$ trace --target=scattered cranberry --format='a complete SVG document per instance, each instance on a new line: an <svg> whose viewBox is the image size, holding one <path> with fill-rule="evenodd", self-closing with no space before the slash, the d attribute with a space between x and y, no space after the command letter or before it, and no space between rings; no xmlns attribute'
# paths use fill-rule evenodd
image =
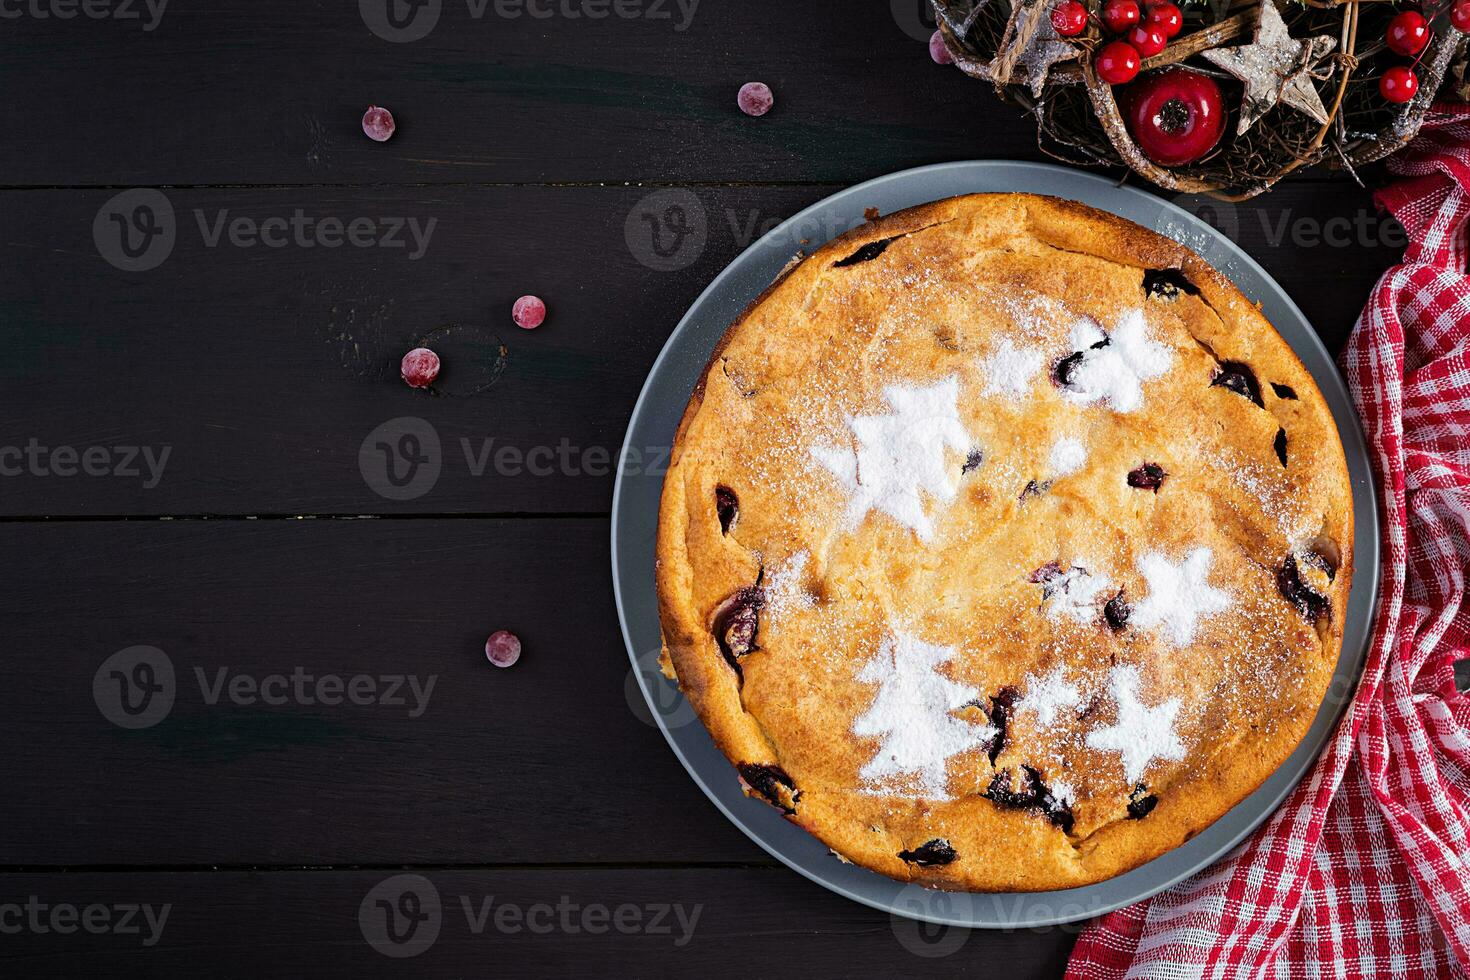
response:
<svg viewBox="0 0 1470 980"><path fill-rule="evenodd" d="M1170 2L1150 4L1144 22L1157 28L1169 39L1176 37L1183 29L1183 16L1178 6Z"/></svg>
<svg viewBox="0 0 1470 980"><path fill-rule="evenodd" d="M362 119L362 127L365 134L375 141L384 142L390 139L396 131L396 124L392 113L387 109L375 106L369 106Z"/></svg>
<svg viewBox="0 0 1470 980"><path fill-rule="evenodd" d="M1087 8L1078 0L1062 0L1052 8L1051 19L1053 27L1060 36L1067 37L1077 36L1085 30L1087 22Z"/></svg>
<svg viewBox="0 0 1470 980"><path fill-rule="evenodd" d="M427 348L419 347L410 351L402 358L400 367L403 380L412 388L427 388L433 383L439 374L441 363L439 356L433 351Z"/></svg>
<svg viewBox="0 0 1470 980"><path fill-rule="evenodd" d="M1386 44L1390 50L1402 56L1411 57L1418 54L1428 43L1430 32L1426 19L1418 12L1405 10L1399 13L1390 20L1386 30Z"/></svg>
<svg viewBox="0 0 1470 980"><path fill-rule="evenodd" d="M1418 91L1419 81L1414 71L1407 66L1397 65L1386 69L1380 79L1379 87L1380 93L1385 100L1392 103L1405 103L1411 100Z"/></svg>
<svg viewBox="0 0 1470 980"><path fill-rule="evenodd" d="M943 40L941 32L936 30L929 40L929 51L931 59L938 65L949 65L953 63L953 58ZM758 115L761 113L753 113Z"/></svg>
<svg viewBox="0 0 1470 980"><path fill-rule="evenodd" d="M1137 51L1141 57L1151 57L1163 51L1167 43L1167 39L1164 33L1157 27L1147 24L1139 24L1130 29L1127 35L1127 40Z"/></svg>
<svg viewBox="0 0 1470 980"><path fill-rule="evenodd" d="M1216 146L1223 133L1225 115L1219 86L1211 77L1186 68L1174 67L1149 74L1127 89L1125 115L1130 131L1145 155L1162 166L1180 166L1200 159Z"/></svg>
<svg viewBox="0 0 1470 980"><path fill-rule="evenodd" d="M1103 47L1096 56L1095 67L1098 76L1105 82L1115 85L1124 84L1133 80L1140 70L1140 60L1138 51L1130 44L1125 41L1112 41Z"/></svg>
<svg viewBox="0 0 1470 980"><path fill-rule="evenodd" d="M1120 35L1126 33L1129 29L1140 22L1141 16L1140 9L1136 0L1107 0L1102 9L1102 19L1110 32Z"/></svg>
<svg viewBox="0 0 1470 980"><path fill-rule="evenodd" d="M546 315L546 306L541 299L533 295L521 296L514 304L512 312L514 322L523 329L535 329L544 322Z"/></svg>
<svg viewBox="0 0 1470 980"><path fill-rule="evenodd" d="M501 630L490 635L485 644L486 656L490 663L498 667L507 668L514 665L520 657L522 647L521 642L516 635L507 631Z"/></svg>
<svg viewBox="0 0 1470 980"><path fill-rule="evenodd" d="M737 101L741 110L748 115L754 117L764 116L774 105L774 96L771 90L764 82L748 82L741 87L738 93ZM933 47L931 42L931 56L933 53Z"/></svg>
<svg viewBox="0 0 1470 980"><path fill-rule="evenodd" d="M1470 33L1470 0L1457 0L1451 9L1450 20L1453 27L1462 32Z"/></svg>

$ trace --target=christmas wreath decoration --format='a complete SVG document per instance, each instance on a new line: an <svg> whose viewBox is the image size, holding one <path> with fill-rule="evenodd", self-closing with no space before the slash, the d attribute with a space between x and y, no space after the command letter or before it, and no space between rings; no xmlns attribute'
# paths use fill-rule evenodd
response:
<svg viewBox="0 0 1470 980"><path fill-rule="evenodd" d="M1470 0L1425 0L1419 6L1393 0L1182 0L1182 7L1169 0L933 0L942 42L955 63L969 75L992 83L1000 95L1034 113L1043 150L1075 164L1122 164L1164 188L1234 199L1254 197L1294 170L1320 162L1351 170L1393 152L1416 133L1442 81L1464 51L1470 25Z"/></svg>

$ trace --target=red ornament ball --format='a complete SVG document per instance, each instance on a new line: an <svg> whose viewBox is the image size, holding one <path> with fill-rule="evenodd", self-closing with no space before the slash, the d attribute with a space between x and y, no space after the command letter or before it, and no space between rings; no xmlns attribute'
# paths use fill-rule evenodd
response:
<svg viewBox="0 0 1470 980"><path fill-rule="evenodd" d="M1169 39L1176 37L1183 29L1183 16L1178 6L1169 2L1150 4L1143 23L1156 27Z"/></svg>
<svg viewBox="0 0 1470 980"><path fill-rule="evenodd" d="M737 94L737 102L741 111L750 116L757 117L765 115L774 105L774 96L772 90L765 84L761 82L748 82L741 87ZM931 44L931 55L933 50Z"/></svg>
<svg viewBox="0 0 1470 980"><path fill-rule="evenodd" d="M1140 21L1141 17L1140 9L1136 0L1107 0L1102 9L1102 18L1109 31L1115 34L1123 34Z"/></svg>
<svg viewBox="0 0 1470 980"><path fill-rule="evenodd" d="M507 631L501 630L490 635L486 642L485 649L487 658L495 667L506 668L514 665L521 656L521 642L516 635Z"/></svg>
<svg viewBox="0 0 1470 980"><path fill-rule="evenodd" d="M427 348L420 347L410 351L402 358L400 367L402 379L413 388L427 388L432 384L439 374L441 363L439 356L433 351Z"/></svg>
<svg viewBox="0 0 1470 980"><path fill-rule="evenodd" d="M1386 44L1390 50L1402 56L1411 57L1422 51L1429 41L1430 31L1427 21L1419 12L1405 10L1399 13L1390 20L1386 30Z"/></svg>
<svg viewBox="0 0 1470 980"><path fill-rule="evenodd" d="M1173 67L1148 74L1125 90L1126 116L1131 134L1146 156L1161 166L1179 166L1199 160L1217 145L1223 133L1225 116L1220 88L1213 78L1187 68Z"/></svg>
<svg viewBox="0 0 1470 980"><path fill-rule="evenodd" d="M941 32L936 30L929 40L929 51L932 61L939 65L949 65L953 63L953 58L943 40Z"/></svg>
<svg viewBox="0 0 1470 980"><path fill-rule="evenodd" d="M1053 7L1051 14L1051 22L1058 35L1065 37L1073 37L1083 33L1087 24L1087 8L1078 0L1062 0Z"/></svg>
<svg viewBox="0 0 1470 980"><path fill-rule="evenodd" d="M362 119L362 128L365 134L375 141L384 142L391 138L396 130L396 123L391 112L385 108L374 106L369 106Z"/></svg>
<svg viewBox="0 0 1470 980"><path fill-rule="evenodd" d="M1162 52L1166 46L1167 39L1164 33L1156 27L1146 24L1139 24L1128 31L1126 39L1137 51L1141 57L1151 57Z"/></svg>
<svg viewBox="0 0 1470 980"><path fill-rule="evenodd" d="M1400 64L1386 69L1380 78L1379 87L1380 93L1385 100L1392 103L1407 103L1417 94L1419 83L1417 76L1411 68Z"/></svg>
<svg viewBox="0 0 1470 980"><path fill-rule="evenodd" d="M545 304L540 298L533 295L521 296L514 304L512 312L514 322L523 329L534 329L538 327L544 322L547 311Z"/></svg>
<svg viewBox="0 0 1470 980"><path fill-rule="evenodd" d="M1450 16L1451 23L1458 31L1470 33L1470 0L1458 0L1451 9Z"/></svg>
<svg viewBox="0 0 1470 980"><path fill-rule="evenodd" d="M1115 85L1124 84L1133 80L1140 70L1140 59L1137 50L1125 41L1111 41L1098 52L1095 61L1095 69L1098 76L1105 82Z"/></svg>

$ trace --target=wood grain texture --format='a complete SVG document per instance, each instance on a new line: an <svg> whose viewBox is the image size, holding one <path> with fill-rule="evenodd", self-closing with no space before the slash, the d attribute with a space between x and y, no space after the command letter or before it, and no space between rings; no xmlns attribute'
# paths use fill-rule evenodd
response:
<svg viewBox="0 0 1470 980"><path fill-rule="evenodd" d="M855 904L783 869L512 869L423 869L414 880L394 880L396 869L270 872L11 874L0 881L0 912L35 895L44 934L27 926L0 945L0 964L17 975L82 977L255 976L726 976L758 966L763 974L776 976L913 977L991 976L1035 978L1060 976L1077 927L991 932L925 927ZM56 906L107 907L111 922L120 921L122 906L146 904L160 930L141 911L132 916L138 934L55 933L49 919ZM422 932L412 933L400 914L398 931L416 945L393 946L376 925L384 921L379 899L394 907L406 891L421 897ZM423 948L412 958L391 958L377 949ZM363 904L369 905L367 930L358 921Z"/></svg>
<svg viewBox="0 0 1470 980"><path fill-rule="evenodd" d="M0 339L9 355L0 366L0 499L2 515L362 514L606 512L612 491L612 468L634 400L658 351L687 307L715 274L766 230L830 191L808 185L781 188L731 187L686 189L683 237L669 227L667 191L644 188L395 188L165 189L177 227L171 253L151 271L122 271L101 258L92 227L112 191L0 191ZM1340 347L1375 276L1390 263L1397 226L1372 214L1367 194L1338 185L1292 182L1258 203L1223 209L1191 202L1203 216L1217 221L1287 288L1332 348ZM359 468L359 449L376 426L399 417L423 418L441 440L441 472L431 489L411 499L387 499L372 490ZM143 446L170 453L160 475L68 475L14 456L34 440L38 449ZM442 352L446 367L438 395L410 390L397 376L401 354L425 341ZM540 293L551 307L547 324L533 332L516 329L508 314L515 296ZM382 241L401 219L403 247L337 244L353 220L364 220L362 241ZM859 211L836 227L802 230L820 240L863 220ZM642 447L652 465L664 447Z"/></svg>

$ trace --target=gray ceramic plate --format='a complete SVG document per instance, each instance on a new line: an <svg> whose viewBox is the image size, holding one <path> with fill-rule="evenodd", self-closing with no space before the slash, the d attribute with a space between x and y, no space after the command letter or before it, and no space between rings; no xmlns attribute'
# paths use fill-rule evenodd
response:
<svg viewBox="0 0 1470 980"><path fill-rule="evenodd" d="M1345 639L1333 685L1303 743L1264 785L1191 841L1124 875L1091 886L1042 893L952 894L904 884L838 860L814 838L784 820L772 807L742 795L733 766L720 754L682 696L656 669L660 635L654 587L654 540L662 474L625 466L617 480L612 509L612 569L617 605L637 687L678 757L711 800L755 842L799 873L853 900L909 918L962 926L1012 928L1045 926L1084 919L1143 899L1203 869L1237 845L1272 812L1306 772L1326 741L1361 672L1376 601L1379 564L1377 507L1363 436L1344 384L1330 355L1291 298L1247 255L1207 223L1152 194L1063 167L1005 161L977 161L936 165L889 175L840 192L804 210L763 237L728 266L693 304L658 356L632 414L622 459L644 459L650 447L668 447L688 398L715 343L739 312L771 283L796 252L808 252L864 220L864 209L874 206L884 214L950 196L976 192L1027 191L1076 200L1116 214L1185 243L1235 282L1264 312L1313 374L1335 417L1344 443L1354 496L1356 573L1348 608Z"/></svg>

